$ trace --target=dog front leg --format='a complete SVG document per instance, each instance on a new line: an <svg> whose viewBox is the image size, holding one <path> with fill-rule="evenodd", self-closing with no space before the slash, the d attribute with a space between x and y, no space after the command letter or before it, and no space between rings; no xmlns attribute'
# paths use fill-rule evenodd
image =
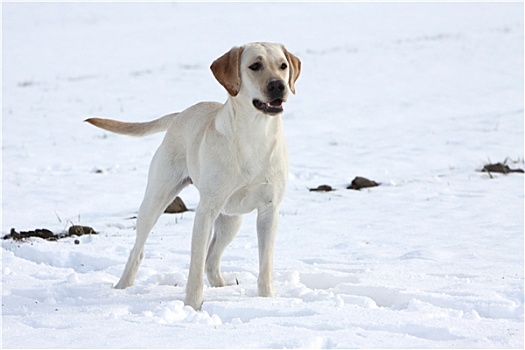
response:
<svg viewBox="0 0 525 350"><path fill-rule="evenodd" d="M230 244L240 228L242 221L242 216L237 216L219 215L215 222L214 235L209 246L206 261L206 273L210 284L214 287L222 287L227 285L220 271L220 260L223 253L227 246Z"/></svg>
<svg viewBox="0 0 525 350"><path fill-rule="evenodd" d="M191 248L191 255L190 266L186 291L185 304L190 306L197 310L201 308L203 301L204 275L205 261L213 224L218 215L218 212L204 207L199 204L196 212L193 230Z"/></svg>
<svg viewBox="0 0 525 350"><path fill-rule="evenodd" d="M278 212L277 208L271 207L267 207L258 210L257 223L258 244L259 252L259 266L258 289L259 296L266 297L274 297L273 280L273 254L276 232L278 224Z"/></svg>

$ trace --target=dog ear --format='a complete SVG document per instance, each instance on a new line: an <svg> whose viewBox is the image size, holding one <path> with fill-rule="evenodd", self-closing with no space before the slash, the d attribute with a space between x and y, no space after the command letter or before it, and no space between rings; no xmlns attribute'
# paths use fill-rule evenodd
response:
<svg viewBox="0 0 525 350"><path fill-rule="evenodd" d="M239 93L241 85L240 70L240 60L243 47L233 47L230 51L214 61L210 67L215 77L218 81L228 92L231 96L235 96Z"/></svg>
<svg viewBox="0 0 525 350"><path fill-rule="evenodd" d="M286 49L283 45L282 49L286 57L289 64L290 71L289 80L289 86L292 93L295 94L295 87L294 85L300 74L301 68L301 61L295 56L286 50Z"/></svg>

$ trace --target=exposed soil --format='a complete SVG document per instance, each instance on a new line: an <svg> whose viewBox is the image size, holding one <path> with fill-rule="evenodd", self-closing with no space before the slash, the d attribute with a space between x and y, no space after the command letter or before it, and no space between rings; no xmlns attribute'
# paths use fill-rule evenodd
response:
<svg viewBox="0 0 525 350"><path fill-rule="evenodd" d="M365 188L376 187L380 185L380 184L372 180L362 177L355 177L347 188L348 189L359 190Z"/></svg>
<svg viewBox="0 0 525 350"><path fill-rule="evenodd" d="M321 185L316 188L312 188L308 189L311 191L318 192L327 192L334 191L334 190L331 186L327 185Z"/></svg>
<svg viewBox="0 0 525 350"><path fill-rule="evenodd" d="M501 173L505 174L512 173L524 173L524 169L511 169L510 167L503 163L498 163L494 164L488 164L483 167L481 171L483 172L494 173Z"/></svg>
<svg viewBox="0 0 525 350"><path fill-rule="evenodd" d="M75 236L80 236L88 234L98 234L93 228L86 226L73 225L69 228L67 232L55 233L50 230L44 228L27 231L22 231L18 232L13 228L11 229L10 234L4 236L3 239L12 239L16 241L25 241L29 238L41 238L50 241L56 241L63 238ZM79 244L76 240L74 244Z"/></svg>
<svg viewBox="0 0 525 350"><path fill-rule="evenodd" d="M372 180L362 177L356 177L352 180L351 184L346 187L348 189L359 190L365 188L375 187L380 185L380 183L378 183ZM309 191L312 192L328 192L335 191L335 189L329 185L324 184L319 186L315 188L310 188Z"/></svg>
<svg viewBox="0 0 525 350"><path fill-rule="evenodd" d="M181 198L177 196L173 202L165 209L164 213L182 213L188 211L188 209L185 205Z"/></svg>

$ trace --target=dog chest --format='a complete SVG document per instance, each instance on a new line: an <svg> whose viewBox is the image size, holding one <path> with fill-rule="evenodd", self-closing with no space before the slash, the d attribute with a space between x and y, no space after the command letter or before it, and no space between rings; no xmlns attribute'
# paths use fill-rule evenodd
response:
<svg viewBox="0 0 525 350"><path fill-rule="evenodd" d="M248 213L256 209L266 206L278 206L284 196L285 184L283 183L276 184L272 183L262 183L256 185L246 186L234 192L229 198L224 206L223 213L229 215L239 215Z"/></svg>

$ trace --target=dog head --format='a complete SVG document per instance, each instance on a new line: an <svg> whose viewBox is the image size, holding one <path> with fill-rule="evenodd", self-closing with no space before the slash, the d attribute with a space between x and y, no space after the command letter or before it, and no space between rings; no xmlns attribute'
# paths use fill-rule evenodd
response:
<svg viewBox="0 0 525 350"><path fill-rule="evenodd" d="M295 95L295 83L300 74L301 66L300 60L279 44L265 43L252 43L241 47L235 47L213 62L210 68L218 81L228 92L231 97L250 102L253 108L265 114L274 115L282 113L283 109L282 105L287 99L290 90Z"/></svg>

